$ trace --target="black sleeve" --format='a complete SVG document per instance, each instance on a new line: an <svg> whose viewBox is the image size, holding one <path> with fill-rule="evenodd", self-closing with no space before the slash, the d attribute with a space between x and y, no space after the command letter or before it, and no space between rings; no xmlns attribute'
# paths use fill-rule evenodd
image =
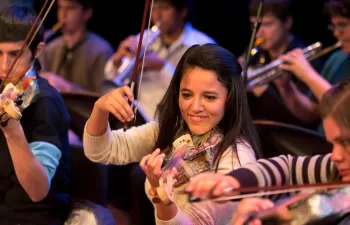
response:
<svg viewBox="0 0 350 225"><path fill-rule="evenodd" d="M61 99L59 98L55 99L54 97L50 96L46 96L40 98L35 102L31 104L28 108L23 111L23 119L21 120L28 143L39 141L47 142L57 146L60 150L68 148L68 131L70 123L70 118L68 113Z"/></svg>

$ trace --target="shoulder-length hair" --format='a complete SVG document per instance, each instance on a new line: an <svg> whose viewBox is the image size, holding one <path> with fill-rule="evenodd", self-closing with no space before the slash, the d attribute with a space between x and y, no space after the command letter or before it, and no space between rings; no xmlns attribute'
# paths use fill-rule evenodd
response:
<svg viewBox="0 0 350 225"><path fill-rule="evenodd" d="M337 124L346 129L350 131L350 79L342 82L335 85L326 92L322 97L319 106L321 118L324 119L328 117L332 117Z"/></svg>
<svg viewBox="0 0 350 225"><path fill-rule="evenodd" d="M215 155L214 160L217 164L224 151L230 147L233 147L233 151L237 152L235 145L238 141L245 143L249 143L257 158L260 158L259 141L258 135L252 119L248 104L247 96L243 80L241 74L242 70L234 55L227 50L215 44L207 44L203 45L194 45L187 50L179 61L169 86L163 98L157 107L155 116L159 123L159 132L158 139L155 147L164 150L169 148L176 137L177 130L181 129L181 124L177 122L181 116L181 114L178 102L179 96L180 82L187 69L198 67L202 69L213 71L217 74L217 79L227 88L228 92L227 100L225 104L225 111L224 116L217 126L223 134L223 138Z"/></svg>
<svg viewBox="0 0 350 225"><path fill-rule="evenodd" d="M323 95L319 104L319 108L322 119L331 118L336 122L338 126L342 129L350 130L350 80L346 80L335 85L331 88ZM334 181L335 180L340 180L341 178L334 164L332 171L330 180Z"/></svg>

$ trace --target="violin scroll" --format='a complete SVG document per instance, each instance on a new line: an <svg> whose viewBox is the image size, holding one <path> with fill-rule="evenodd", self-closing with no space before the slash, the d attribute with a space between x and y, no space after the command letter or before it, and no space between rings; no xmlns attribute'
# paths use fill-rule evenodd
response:
<svg viewBox="0 0 350 225"><path fill-rule="evenodd" d="M16 120L20 120L22 116L21 112L20 111L17 107L18 105L15 104L15 102L9 99L5 99L2 103L4 110L7 114L7 115Z"/></svg>
<svg viewBox="0 0 350 225"><path fill-rule="evenodd" d="M19 120L23 117L19 108L22 104L23 103L22 96L23 98L23 94L19 96L18 96L16 100L14 101L9 98L6 98L6 99L2 101L2 105L4 112L0 114L0 125L3 127L7 126L9 120L12 119ZM5 119L2 118L6 117L5 118Z"/></svg>
<svg viewBox="0 0 350 225"><path fill-rule="evenodd" d="M35 71L33 66L27 72L23 78L16 84L8 83L5 87L1 94L0 105L2 109L2 113L0 115L0 126L5 127L10 119L14 119L18 121L22 118L22 111L32 103L35 99L39 91Z"/></svg>

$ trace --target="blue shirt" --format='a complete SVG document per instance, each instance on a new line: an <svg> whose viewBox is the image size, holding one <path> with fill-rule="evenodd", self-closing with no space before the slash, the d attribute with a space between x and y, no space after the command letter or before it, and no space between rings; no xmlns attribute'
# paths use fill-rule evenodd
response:
<svg viewBox="0 0 350 225"><path fill-rule="evenodd" d="M329 83L333 85L341 82L346 80L350 78L350 59L349 54L345 54L343 51L339 50L335 52L327 59L321 72L321 76L325 78ZM318 131L322 134L324 134L322 123L320 123L318 127Z"/></svg>
<svg viewBox="0 0 350 225"><path fill-rule="evenodd" d="M38 160L44 168L46 171L48 178L49 188L51 184L51 181L56 171L57 166L59 165L59 161L62 155L61 151L54 145L47 142L38 141L30 143L29 144L29 145L34 155Z"/></svg>

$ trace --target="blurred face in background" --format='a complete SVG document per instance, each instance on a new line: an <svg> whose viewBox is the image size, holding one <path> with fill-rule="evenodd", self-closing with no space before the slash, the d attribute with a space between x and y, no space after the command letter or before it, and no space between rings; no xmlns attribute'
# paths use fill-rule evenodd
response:
<svg viewBox="0 0 350 225"><path fill-rule="evenodd" d="M182 10L181 12L177 11L175 7L169 3L165 1L158 1L154 3L152 11L151 19L154 25L157 22L161 22L161 26L160 29L161 33L165 34L170 35L177 32L178 30L183 28L184 21L187 14L187 10Z"/></svg>
<svg viewBox="0 0 350 225"><path fill-rule="evenodd" d="M78 1L72 0L58 0L57 3L57 14L58 22L62 24L63 25L62 30L63 33L72 33L78 30L84 29L89 19L91 18L92 14L92 10L90 9L85 9L80 5Z"/></svg>
<svg viewBox="0 0 350 225"><path fill-rule="evenodd" d="M259 48L268 51L271 49L275 49L284 44L284 43L289 35L289 31L292 25L292 20L293 19L289 18L285 21L282 21L276 17L270 14L265 14L262 18L262 22L259 29L256 34L256 38L262 38L263 42L259 45ZM250 21L252 25L256 22L256 17L250 17Z"/></svg>
<svg viewBox="0 0 350 225"><path fill-rule="evenodd" d="M338 41L342 41L342 51L343 49L344 53L349 54L350 52L350 19L340 16L333 16L331 19L331 25L329 25L329 29L333 32L333 34Z"/></svg>

